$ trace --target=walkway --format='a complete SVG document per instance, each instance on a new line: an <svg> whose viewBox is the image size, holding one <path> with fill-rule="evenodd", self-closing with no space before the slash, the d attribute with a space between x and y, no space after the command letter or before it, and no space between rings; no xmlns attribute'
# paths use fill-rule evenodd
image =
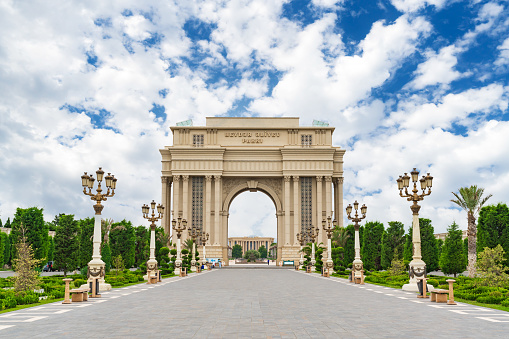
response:
<svg viewBox="0 0 509 339"><path fill-rule="evenodd" d="M137 285L104 293L103 298L70 305L55 303L0 315L0 337L13 338L29 338L54 337L67 338L88 337L109 338L316 338L400 338L404 337L465 338L506 338L509 330L509 313L462 304L455 306L431 303L416 298L415 294L373 285L352 285L342 279L330 278L283 269L229 270L218 269L210 272L194 274L186 278L169 278L156 285Z"/></svg>

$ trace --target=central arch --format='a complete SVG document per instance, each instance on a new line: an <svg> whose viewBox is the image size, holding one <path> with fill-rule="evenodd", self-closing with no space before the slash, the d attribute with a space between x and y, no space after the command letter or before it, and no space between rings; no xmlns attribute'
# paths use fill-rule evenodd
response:
<svg viewBox="0 0 509 339"><path fill-rule="evenodd" d="M254 178L239 183L231 189L231 190L225 197L223 203L222 210L226 212L222 224L222 232L224 239L223 238L224 243L228 243L229 212L231 204L238 195L247 191L252 192L262 192L270 198L274 204L276 210L277 230L277 240L281 239L280 233L282 228L280 224L282 212L282 202L276 191L269 185L263 182L264 178ZM277 261L280 262L282 254L280 245L277 248Z"/></svg>

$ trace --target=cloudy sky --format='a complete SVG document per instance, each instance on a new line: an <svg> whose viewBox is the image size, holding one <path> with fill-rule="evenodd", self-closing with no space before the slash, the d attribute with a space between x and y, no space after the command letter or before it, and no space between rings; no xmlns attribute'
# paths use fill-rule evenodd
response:
<svg viewBox="0 0 509 339"><path fill-rule="evenodd" d="M508 120L509 20L508 1L406 0L351 1L345 0L127 1L24 1L0 0L0 185L0 217L4 223L20 207L42 206L48 222L58 213L72 213L79 218L93 215L92 202L82 194L80 177L84 171L93 172L100 166L118 176L117 194L106 202L103 216L117 220L125 218L142 225L140 205L160 198L160 148L172 143L169 127L189 118L197 125L204 125L206 116L300 116L301 125L310 125L313 119L325 120L335 127L334 145L345 148L345 205L356 199L368 205L368 220L412 222L409 203L398 196L395 178L415 167L434 176L434 192L422 203L421 216L432 219L436 232L443 232L454 219L466 230L466 214L449 202L459 187L477 184L493 194L490 203L509 202L509 124ZM249 235L276 236L275 208L263 193L243 193L231 204L230 236Z"/></svg>

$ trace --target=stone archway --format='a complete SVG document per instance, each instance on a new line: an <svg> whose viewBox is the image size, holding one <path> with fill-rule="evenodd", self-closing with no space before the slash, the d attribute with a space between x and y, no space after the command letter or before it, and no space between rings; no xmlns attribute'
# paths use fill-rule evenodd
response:
<svg viewBox="0 0 509 339"><path fill-rule="evenodd" d="M166 232L171 234L171 219L181 217L187 220L189 226L193 226L211 235L206 246L207 258L218 258L227 264L228 242L227 228L229 207L233 198L245 190L260 190L269 196L275 204L278 228L278 260L298 260L300 247L295 234L304 232L306 228L320 226L323 219L331 216L343 225L343 149L332 146L333 127L323 126L299 126L299 118L214 118L207 118L206 126L172 126L173 145L160 150L162 157L162 204L166 207L162 222ZM317 241L326 242L325 232L320 232ZM185 239L189 236L185 231L181 237Z"/></svg>

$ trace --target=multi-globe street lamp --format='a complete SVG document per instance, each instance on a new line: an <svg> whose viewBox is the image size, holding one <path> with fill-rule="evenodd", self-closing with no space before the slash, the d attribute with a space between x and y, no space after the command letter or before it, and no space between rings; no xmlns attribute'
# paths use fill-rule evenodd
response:
<svg viewBox="0 0 509 339"><path fill-rule="evenodd" d="M299 241L300 247L300 254L299 265L297 266L302 266L304 262L303 253L302 249L303 249L305 238L305 236L300 233L297 233L296 236L298 243Z"/></svg>
<svg viewBox="0 0 509 339"><path fill-rule="evenodd" d="M110 290L112 287L104 282L105 270L105 264L101 257L100 248L101 250L101 213L104 207L101 203L102 201L106 201L108 197L113 197L115 193L117 179L109 173L104 177L104 172L100 166L96 172L97 182L96 194L92 192L95 180L92 174L88 175L86 171L81 177L83 189L83 193L91 198L96 203L93 205L95 213L93 240L93 250L92 259L88 264L88 270L87 275L89 283L96 279L99 279L99 290ZM107 188L106 193L103 193L101 186L103 179L105 179L105 184Z"/></svg>
<svg viewBox="0 0 509 339"><path fill-rule="evenodd" d="M421 243L419 219L418 213L420 209L418 202L423 200L425 196L431 195L431 190L433 177L429 173L419 180L419 172L414 168L410 177L405 173L396 180L401 197L405 198L413 203L410 207L413 215L412 230L413 254L413 259L409 264L409 275L410 279L409 284L403 285L403 290L412 291L418 291L417 279L426 275L426 265L421 256ZM410 184L410 178L412 179L413 185L412 193L408 193L408 189ZM420 182L420 187L422 192L420 195L417 186L418 181Z"/></svg>
<svg viewBox="0 0 509 339"><path fill-rule="evenodd" d="M327 258L324 267L326 267L328 271L329 275L330 274L330 270L333 266L333 262L331 254L331 237L333 232L336 225L336 220L330 220L332 219L330 216L326 218L328 219L323 219L322 222L322 226L324 231L326 232L328 240L327 246Z"/></svg>
<svg viewBox="0 0 509 339"><path fill-rule="evenodd" d="M209 233L206 233L202 231L200 233L200 240L203 247L202 250L202 257L201 262L203 266L205 266L207 262L206 258L205 247L206 243L209 239Z"/></svg>
<svg viewBox="0 0 509 339"><path fill-rule="evenodd" d="M158 267L158 263L155 257L155 234L156 222L163 217L164 213L164 207L160 204L157 205L157 216L156 213L156 202L153 200L150 207L145 204L142 207L143 218L144 218L151 222L150 227L150 248L149 259L147 262L147 278L149 285L151 282L151 274L156 271ZM152 211L151 215L149 215L151 209Z"/></svg>
<svg viewBox="0 0 509 339"><path fill-rule="evenodd" d="M173 219L172 222L172 226L173 230L177 233L177 257L175 263L175 271L177 275L180 275L181 271L182 262L181 255L181 240L180 242L181 236L183 231L187 229L187 220L180 217L178 217L177 220Z"/></svg>
<svg viewBox="0 0 509 339"><path fill-rule="evenodd" d="M355 238L354 242L355 256L352 266L352 281L356 283L356 277L359 277L362 285L363 281L363 263L361 259L360 252L359 226L359 222L366 217L367 208L364 204L361 208L361 212L362 216L359 216L358 211L359 203L355 200L353 207L355 209L355 213L354 217L351 216L352 210L352 206L349 204L346 209L348 219L354 222L354 227L355 233L354 238Z"/></svg>
<svg viewBox="0 0 509 339"><path fill-rule="evenodd" d="M196 240L199 236L201 232L202 231L195 226L193 224L189 229L188 235L191 237L193 242L192 245L192 251L191 270L192 272L196 271L196 259L195 261Z"/></svg>
<svg viewBox="0 0 509 339"><path fill-rule="evenodd" d="M315 259L315 240L318 236L319 232L319 227L313 228L313 226L309 226L307 229L307 234L311 240L312 245L311 260L311 270L314 271L315 269L316 260Z"/></svg>

